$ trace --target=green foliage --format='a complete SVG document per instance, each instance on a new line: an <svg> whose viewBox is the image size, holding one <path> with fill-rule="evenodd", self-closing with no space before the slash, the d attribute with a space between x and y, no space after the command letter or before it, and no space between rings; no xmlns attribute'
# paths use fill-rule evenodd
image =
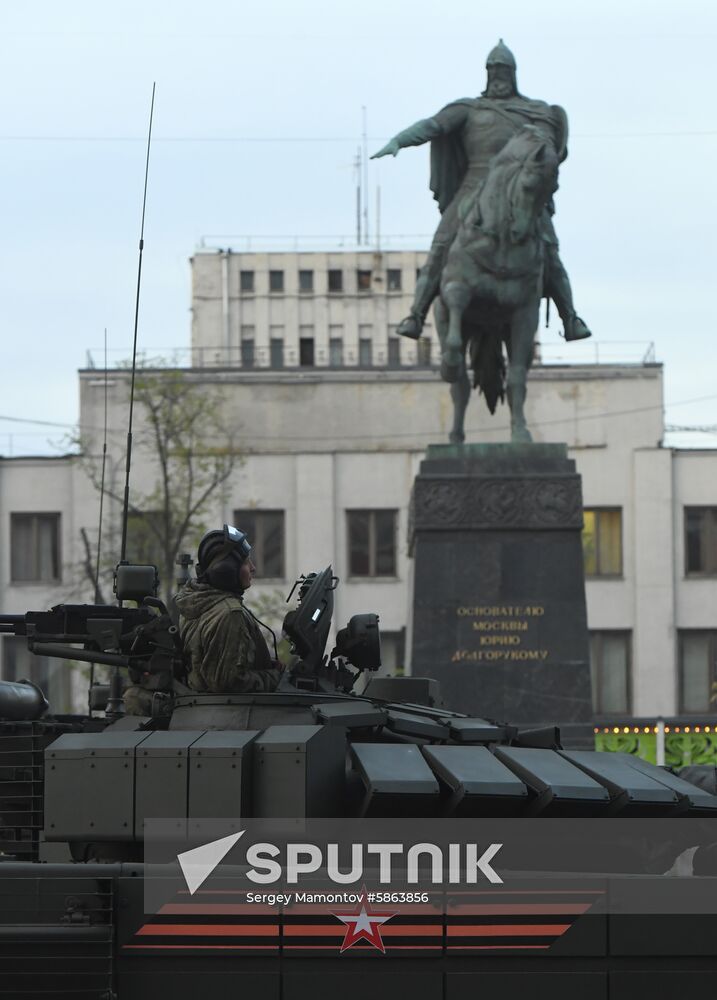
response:
<svg viewBox="0 0 717 1000"><path fill-rule="evenodd" d="M665 735L665 765L672 767L681 767L693 764L706 764L717 766L717 733L678 733L670 732ZM636 734L632 732L627 734L599 733L595 735L595 748L599 751L632 753L651 763L656 763L656 736L654 732Z"/></svg>
<svg viewBox="0 0 717 1000"><path fill-rule="evenodd" d="M625 734L621 732L617 734L611 733L599 733L595 735L595 750L614 752L630 753L642 758L654 764L656 760L655 751L655 733L632 733Z"/></svg>

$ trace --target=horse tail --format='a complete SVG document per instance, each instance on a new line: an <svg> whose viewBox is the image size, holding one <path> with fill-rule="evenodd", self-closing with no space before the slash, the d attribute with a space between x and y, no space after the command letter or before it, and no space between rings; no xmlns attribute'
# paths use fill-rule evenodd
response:
<svg viewBox="0 0 717 1000"><path fill-rule="evenodd" d="M478 336L472 336L470 340L470 361L473 374L473 387L479 389L483 394L490 413L494 415L498 401L504 402L505 396L505 389L506 369L502 346L502 338L499 330L484 331Z"/></svg>

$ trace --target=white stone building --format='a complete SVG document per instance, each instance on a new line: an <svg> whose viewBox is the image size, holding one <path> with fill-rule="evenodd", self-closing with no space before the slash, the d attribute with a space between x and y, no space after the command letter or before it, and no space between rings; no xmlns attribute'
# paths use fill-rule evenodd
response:
<svg viewBox="0 0 717 1000"><path fill-rule="evenodd" d="M232 475L225 502L216 502L208 519L238 521L252 532L262 576L252 594L287 592L296 575L332 564L342 582L337 594L335 622L340 626L356 611L379 612L387 669L403 665L411 576L407 547L407 510L412 482L427 444L446 441L452 416L449 388L437 377L435 333L428 329L425 348L395 337L392 329L408 310L421 254L198 254L193 261L193 365L182 372L190 385L224 388L224 420L238 430L246 460ZM566 442L581 474L586 515L586 584L596 704L599 717L710 715L717 646L717 451L677 451L663 447L663 372L659 363L625 364L535 365L530 377L527 414L536 442ZM74 459L0 459L0 607L7 613L42 607L65 598L92 599L83 567L82 527L91 539L96 535L97 499ZM122 475L128 373L112 371L109 378L110 474ZM91 450L100 451L104 385L100 372L80 371L80 423L95 432ZM481 399L473 397L466 417L468 442L507 440L507 408L490 418ZM4 643L3 676L17 675L17 657ZM132 477L146 483L153 473L140 457ZM118 508L110 503L106 532L117 531Z"/></svg>
<svg viewBox="0 0 717 1000"><path fill-rule="evenodd" d="M417 271L425 261L425 253L404 251L378 252L236 253L220 251L197 253L192 260L192 365L201 366L216 364L279 368L284 367L397 366L425 358L436 335L428 323L423 341L418 345L395 335L396 326L408 312L413 296Z"/></svg>

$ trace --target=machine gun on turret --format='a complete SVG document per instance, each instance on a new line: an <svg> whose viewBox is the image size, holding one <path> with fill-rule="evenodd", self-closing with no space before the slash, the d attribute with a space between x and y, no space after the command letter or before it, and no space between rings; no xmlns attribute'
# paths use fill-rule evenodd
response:
<svg viewBox="0 0 717 1000"><path fill-rule="evenodd" d="M114 667L111 679L107 715L121 714L122 686L119 668L126 668L133 683L148 683L154 690L171 692L174 680L184 677L181 643L178 630L162 601L157 598L157 572L155 566L142 566L120 563L115 570L114 590L120 605L78 604L59 604L46 611L29 611L22 615L0 615L0 633L26 637L29 650L38 655ZM0 698L0 717L5 700L24 703L28 711L32 709L29 691L6 691L7 699ZM125 601L135 601L136 607L123 607Z"/></svg>

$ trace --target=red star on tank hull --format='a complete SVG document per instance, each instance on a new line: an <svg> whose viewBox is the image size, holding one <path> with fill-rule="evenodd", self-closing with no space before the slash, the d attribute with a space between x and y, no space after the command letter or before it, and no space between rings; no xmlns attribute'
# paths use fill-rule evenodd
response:
<svg viewBox="0 0 717 1000"><path fill-rule="evenodd" d="M385 948L380 931L380 926L398 914L394 912L380 912L372 910L368 902L368 896L364 885L361 891L361 899L355 910L350 913L333 911L333 915L346 925L346 933L340 951L342 953L361 940L365 940L385 954Z"/></svg>

